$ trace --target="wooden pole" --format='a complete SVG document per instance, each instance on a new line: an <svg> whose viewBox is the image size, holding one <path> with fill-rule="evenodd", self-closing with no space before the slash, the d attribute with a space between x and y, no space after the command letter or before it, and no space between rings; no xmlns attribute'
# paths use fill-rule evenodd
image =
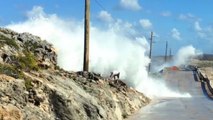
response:
<svg viewBox="0 0 213 120"><path fill-rule="evenodd" d="M167 62L167 53L168 49L167 51L168 47L168 41L166 41L166 45L165 52L165 62Z"/></svg>
<svg viewBox="0 0 213 120"><path fill-rule="evenodd" d="M150 61L148 69L148 72L150 72L151 68L151 60L152 54L152 50L153 36L153 32L151 32L150 43L150 48L149 57Z"/></svg>
<svg viewBox="0 0 213 120"><path fill-rule="evenodd" d="M83 71L89 71L89 46L90 30L90 0L85 0L85 21L84 28L85 26L84 31L84 56L83 67Z"/></svg>

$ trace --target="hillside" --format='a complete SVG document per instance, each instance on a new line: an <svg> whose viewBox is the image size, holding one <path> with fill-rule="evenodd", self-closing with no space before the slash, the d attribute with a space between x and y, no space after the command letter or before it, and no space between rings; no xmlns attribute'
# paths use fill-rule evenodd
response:
<svg viewBox="0 0 213 120"><path fill-rule="evenodd" d="M74 72L66 71L57 66L57 55L53 46L45 41L36 36L26 33L17 33L8 29L0 28L0 102L0 119L7 120L81 120L120 120L125 118L150 102L150 100L141 93L129 87L120 80L105 79L97 73L85 72L78 71Z"/></svg>

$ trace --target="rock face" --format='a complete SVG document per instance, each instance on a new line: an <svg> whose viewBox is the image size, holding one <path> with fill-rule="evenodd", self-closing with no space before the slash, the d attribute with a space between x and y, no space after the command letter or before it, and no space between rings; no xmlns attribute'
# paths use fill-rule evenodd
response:
<svg viewBox="0 0 213 120"><path fill-rule="evenodd" d="M7 120L19 120L23 119L22 116L22 115L19 109L16 107L12 105L9 105L5 106L1 106L0 108L0 112L1 118L0 119Z"/></svg>
<svg viewBox="0 0 213 120"><path fill-rule="evenodd" d="M24 57L22 56L29 57L26 55L33 54L33 56L36 56L36 61L37 61L39 66L41 67L45 67L47 68L56 66L57 61L55 60L57 59L56 52L52 45L46 42L47 41L42 41L39 37L31 35L32 34L27 33L23 33L19 34L13 31L7 29L1 28L0 29L0 40L1 46L0 44L1 49L0 53L1 59L0 57L0 62L10 63L15 61L10 60L14 57L20 57L18 56Z"/></svg>
<svg viewBox="0 0 213 120"><path fill-rule="evenodd" d="M125 83L120 80L104 80L99 74L84 72L69 72L62 69L57 66L57 57L56 52L52 45L44 41L39 38L28 33L22 33L20 34L7 29L1 28L0 31L0 119L7 120L81 120L121 120L127 117L143 106L147 104L150 100L142 94L133 89L128 87Z"/></svg>

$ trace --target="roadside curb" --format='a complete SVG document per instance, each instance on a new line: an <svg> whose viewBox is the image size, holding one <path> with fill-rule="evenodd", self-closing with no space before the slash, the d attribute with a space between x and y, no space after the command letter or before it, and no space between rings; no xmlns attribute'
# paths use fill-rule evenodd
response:
<svg viewBox="0 0 213 120"><path fill-rule="evenodd" d="M204 76L200 71L201 70L197 69L196 72L199 77L201 84L201 86L204 92L204 88L205 90L205 91L208 97L213 100L213 89L211 85L210 84L210 80L209 80L207 75Z"/></svg>

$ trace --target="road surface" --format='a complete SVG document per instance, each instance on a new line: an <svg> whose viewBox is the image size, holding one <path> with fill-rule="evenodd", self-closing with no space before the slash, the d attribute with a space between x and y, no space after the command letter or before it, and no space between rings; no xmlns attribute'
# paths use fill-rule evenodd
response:
<svg viewBox="0 0 213 120"><path fill-rule="evenodd" d="M194 78L193 72L191 71L173 71L175 72L170 72L165 75L165 79L166 79L168 85L173 88L182 92L186 93L186 92L190 93L192 97L172 98L161 98L157 100L153 100L150 104L143 108L134 115L128 118L128 120L213 120L213 100L207 97L207 96L204 89L202 89L201 84L201 82L197 81Z"/></svg>

